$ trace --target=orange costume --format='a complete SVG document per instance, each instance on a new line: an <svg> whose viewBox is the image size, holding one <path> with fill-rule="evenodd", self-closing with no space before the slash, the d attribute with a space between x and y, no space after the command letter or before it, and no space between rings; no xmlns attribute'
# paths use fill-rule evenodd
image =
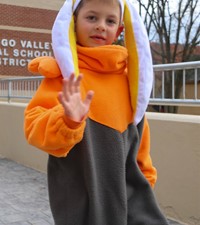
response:
<svg viewBox="0 0 200 225"><path fill-rule="evenodd" d="M56 225L103 225L121 225L134 224L163 225L167 224L155 201L151 187L156 182L156 171L152 164L150 156L150 140L148 123L144 116L138 125L134 125L127 76L127 50L120 46L106 46L91 48L77 46L79 69L84 75L81 85L81 93L84 97L88 90L94 90L95 94L88 115L79 123L72 121L65 116L63 108L57 98L58 93L62 88L62 78L60 70L54 58L37 58L30 63L29 70L33 72L41 72L45 77L35 95L25 110L25 132L28 142L49 154L48 173L50 204Z"/></svg>
<svg viewBox="0 0 200 225"><path fill-rule="evenodd" d="M50 205L55 223L57 225L168 225L167 221L161 212L155 200L152 189L156 180L156 171L152 164L150 153L150 144L149 129L145 113L152 87L153 75L152 63L148 37L140 17L135 9L131 0L119 0L121 15L125 28L125 47L110 45L89 48L76 46L76 38L73 14L82 0L66 0L58 14L52 30L52 43L55 59L46 57L38 58L29 63L29 70L44 75L45 77L35 95L25 110L25 134L29 143L49 154L48 167L48 181ZM65 115L63 107L58 100L58 94L62 89L62 83L63 77L69 77L72 72L77 75L83 73L80 89L83 99L89 90L93 90L94 94L88 114L79 122L72 121Z"/></svg>
<svg viewBox="0 0 200 225"><path fill-rule="evenodd" d="M120 46L104 46L96 48L87 48L78 46L80 72L85 75L81 84L81 91L83 98L87 92L92 89L95 93L88 115L89 118L99 123L114 129L122 133L127 129L128 125L133 122L132 111L130 103L128 84L126 73L126 64L127 54L126 49ZM85 126L85 120L79 124L70 120L64 115L64 111L62 106L58 101L57 97L58 91L62 90L62 77L57 65L53 60L46 58L43 62L41 58L36 58L29 66L30 71L37 72L41 61L46 64L41 66L48 69L51 66L49 71L40 72L47 75L35 96L27 108L25 113L26 117L25 129L27 138L29 143L43 150L51 155L58 157L66 157L71 148L82 139ZM144 125L143 138L141 144L139 153L137 158L140 168L145 174L151 185L154 186L156 179L156 171L152 164L150 156L150 142L148 122L145 118ZM66 137L73 136L73 139Z"/></svg>

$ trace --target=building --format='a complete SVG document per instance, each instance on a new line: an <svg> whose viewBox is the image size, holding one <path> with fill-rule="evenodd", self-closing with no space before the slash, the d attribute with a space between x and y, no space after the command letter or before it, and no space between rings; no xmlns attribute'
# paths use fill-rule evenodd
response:
<svg viewBox="0 0 200 225"><path fill-rule="evenodd" d="M23 0L0 0L0 22L1 20L0 29L0 76L29 76L30 74L27 70L27 65L30 60L36 57L41 56L52 56L51 36L51 32L52 26L56 16L59 9L63 5L64 0L35 0L31 1Z"/></svg>

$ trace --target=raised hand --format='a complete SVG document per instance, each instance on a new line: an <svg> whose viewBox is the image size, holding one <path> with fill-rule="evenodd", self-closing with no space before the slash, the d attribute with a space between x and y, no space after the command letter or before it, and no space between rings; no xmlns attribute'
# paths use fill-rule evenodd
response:
<svg viewBox="0 0 200 225"><path fill-rule="evenodd" d="M64 107L65 115L69 118L75 121L80 122L85 116L88 113L89 109L94 93L93 91L88 91L85 100L82 100L81 94L80 91L80 83L84 75L80 74L76 80L75 77L73 73L72 73L70 77L63 80L63 88L62 92L59 92L58 97L60 102L63 106Z"/></svg>

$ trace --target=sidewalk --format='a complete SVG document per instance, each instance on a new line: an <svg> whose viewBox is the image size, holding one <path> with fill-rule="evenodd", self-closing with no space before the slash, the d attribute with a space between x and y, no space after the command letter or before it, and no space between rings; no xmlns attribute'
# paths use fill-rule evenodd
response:
<svg viewBox="0 0 200 225"><path fill-rule="evenodd" d="M36 171L30 168L26 167L4 158L0 158L0 225L54 225L53 221L49 207L48 199L47 186L47 181L46 174ZM178 223L173 221L169 221L171 225L182 225Z"/></svg>

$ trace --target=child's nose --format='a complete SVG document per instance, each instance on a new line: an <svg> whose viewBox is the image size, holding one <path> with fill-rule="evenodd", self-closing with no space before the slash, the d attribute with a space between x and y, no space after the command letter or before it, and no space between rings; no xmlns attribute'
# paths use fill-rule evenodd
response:
<svg viewBox="0 0 200 225"><path fill-rule="evenodd" d="M105 31L105 29L106 25L104 21L99 21L96 26L96 30L101 31Z"/></svg>

